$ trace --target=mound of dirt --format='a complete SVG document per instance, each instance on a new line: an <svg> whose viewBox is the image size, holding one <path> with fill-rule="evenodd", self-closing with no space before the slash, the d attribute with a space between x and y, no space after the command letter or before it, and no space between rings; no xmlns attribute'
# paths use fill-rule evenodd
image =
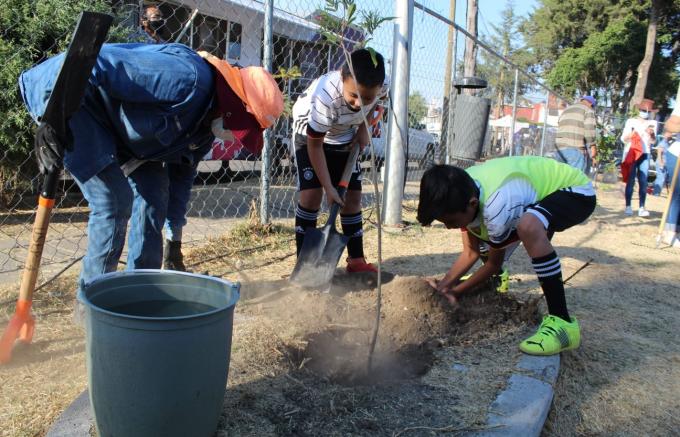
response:
<svg viewBox="0 0 680 437"><path fill-rule="evenodd" d="M246 365L258 367L261 373L277 374L287 365L291 371L307 371L326 380L343 385L366 385L413 379L425 374L434 361L434 348L445 344L455 344L459 341L485 338L500 330L526 322L535 322L537 318L537 303L521 303L509 296L496 293L492 287L482 287L475 293L460 299L460 305L453 307L420 276L398 276L382 287L381 324L370 373L368 369L368 353L375 320L376 289L360 289L361 283L342 283L344 290L339 294L299 289L285 282L255 283L245 285L243 289L247 297L239 310L255 324L248 329L236 329L234 344L243 344L237 340L262 335L267 341L246 341L251 356Z"/></svg>
<svg viewBox="0 0 680 437"><path fill-rule="evenodd" d="M382 306L383 320L382 333L391 337L395 344L399 346L407 346L420 345L433 338L444 336L451 329L452 307L421 277L397 277L384 287L382 292L383 300Z"/></svg>
<svg viewBox="0 0 680 437"><path fill-rule="evenodd" d="M486 289L461 298L451 320L452 324L450 333L456 336L464 336L468 342L488 337L492 332L496 332L504 328L525 324L532 326L538 323L540 318L538 306L543 297L535 297L523 302L508 293L498 293L492 289Z"/></svg>

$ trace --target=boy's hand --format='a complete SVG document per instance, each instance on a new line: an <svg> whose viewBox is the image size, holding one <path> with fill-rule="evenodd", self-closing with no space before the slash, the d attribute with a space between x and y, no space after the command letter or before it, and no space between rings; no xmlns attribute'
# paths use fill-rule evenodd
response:
<svg viewBox="0 0 680 437"><path fill-rule="evenodd" d="M328 203L329 207L336 203L340 205L340 207L344 207L344 201L337 191L334 187L330 187L325 189L326 196Z"/></svg>
<svg viewBox="0 0 680 437"><path fill-rule="evenodd" d="M457 306L458 302L457 298L453 292L450 287L445 285L443 280L438 280L434 278L425 278L425 281L440 294L447 299L449 303L453 306Z"/></svg>

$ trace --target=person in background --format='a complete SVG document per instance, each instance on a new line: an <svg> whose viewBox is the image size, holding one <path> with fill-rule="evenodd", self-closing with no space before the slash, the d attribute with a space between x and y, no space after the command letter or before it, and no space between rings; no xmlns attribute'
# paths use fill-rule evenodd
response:
<svg viewBox="0 0 680 437"><path fill-rule="evenodd" d="M680 177L678 177L674 186L669 186L669 196L668 211L663 229L662 237L662 241L667 244L674 247L680 247ZM680 133L674 133L673 136L674 141L670 142L665 155L666 161L665 161L669 179L669 184L672 184L672 179L677 165L680 165ZM680 131L680 124L675 127Z"/></svg>
<svg viewBox="0 0 680 437"><path fill-rule="evenodd" d="M580 101L569 106L563 111L558 120L558 127L556 135L556 146L557 150L553 157L560 162L564 162L580 170L586 174L590 174L590 170L593 162L596 158L596 118L594 110L596 103L594 97L586 95L581 97Z"/></svg>
<svg viewBox="0 0 680 437"><path fill-rule="evenodd" d="M654 143L655 133L654 124L649 121L650 113L646 110L640 110L638 115L627 120L622 131L621 140L625 145L623 154L622 171L625 183L625 215L633 215L633 210L631 205L634 186L637 179L639 187L639 204L638 217L647 217L651 214L645 209L648 181L649 159L651 147Z"/></svg>
<svg viewBox="0 0 680 437"><path fill-rule="evenodd" d="M142 36L146 39L139 42L154 43L164 43L167 41L161 36L164 33L165 19L162 12L158 6L154 4L150 4L145 6L144 7L143 12L140 18L140 26L141 30L137 33Z"/></svg>
<svg viewBox="0 0 680 437"><path fill-rule="evenodd" d="M162 268L166 270L186 271L182 249L182 243L183 229L187 222L186 215L191 193L190 189L197 175L197 165L200 160L200 157L189 165L185 163L165 163L164 165L168 173L169 184L168 189L168 207L164 226L165 240L163 246L163 255ZM140 28L137 33L133 35L132 40L150 44L161 44L167 42L161 35L165 29L165 18L159 7L155 3L144 6L140 21Z"/></svg>
<svg viewBox="0 0 680 437"><path fill-rule="evenodd" d="M669 176L666 167L666 155L669 148L675 141L675 136L665 128L663 135L656 148L657 157L656 158L656 178L654 182L653 195L659 196L664 186L671 182L667 180Z"/></svg>

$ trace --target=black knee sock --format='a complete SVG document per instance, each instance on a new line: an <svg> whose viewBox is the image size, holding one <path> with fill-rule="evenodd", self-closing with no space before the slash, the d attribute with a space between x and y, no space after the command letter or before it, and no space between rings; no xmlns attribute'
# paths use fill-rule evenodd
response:
<svg viewBox="0 0 680 437"><path fill-rule="evenodd" d="M345 215L341 214L341 223L344 236L350 237L347 245L347 250L349 258L364 258L363 247L363 231L362 227L363 223L362 212L357 212L359 213Z"/></svg>
<svg viewBox="0 0 680 437"><path fill-rule="evenodd" d="M318 210L311 210L302 207L298 204L296 209L295 220L295 225L296 247L298 256L303 243L306 228L315 228L317 224Z"/></svg>
<svg viewBox="0 0 680 437"><path fill-rule="evenodd" d="M568 322L571 322L567 309L564 288L562 280L561 265L559 258L554 251L549 254L538 258L532 258L532 265L537 275L547 303L549 314L557 316Z"/></svg>

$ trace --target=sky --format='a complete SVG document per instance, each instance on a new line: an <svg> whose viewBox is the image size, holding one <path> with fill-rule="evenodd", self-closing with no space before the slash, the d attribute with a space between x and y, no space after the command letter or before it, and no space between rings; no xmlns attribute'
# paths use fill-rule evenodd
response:
<svg viewBox="0 0 680 437"><path fill-rule="evenodd" d="M416 8L414 12L411 63L411 75L410 92L418 92L425 97L428 102L434 99L441 99L443 94L448 25ZM502 0L479 0L478 31L482 40L489 39L484 36L493 32L492 24L500 24L502 11L507 3ZM393 24L384 24L379 30L370 44L382 53L388 58L392 58L392 38ZM379 8L384 17L396 15L394 11L394 2L375 0L357 0L359 10L369 10ZM418 0L420 4L448 18L449 14L449 0ZM526 17L537 5L537 0L514 0L515 14L519 17ZM457 0L455 23L464 28L466 27L466 18L467 0ZM458 32L458 44L457 57L461 63L464 52L465 37ZM480 46L479 51L483 50Z"/></svg>

